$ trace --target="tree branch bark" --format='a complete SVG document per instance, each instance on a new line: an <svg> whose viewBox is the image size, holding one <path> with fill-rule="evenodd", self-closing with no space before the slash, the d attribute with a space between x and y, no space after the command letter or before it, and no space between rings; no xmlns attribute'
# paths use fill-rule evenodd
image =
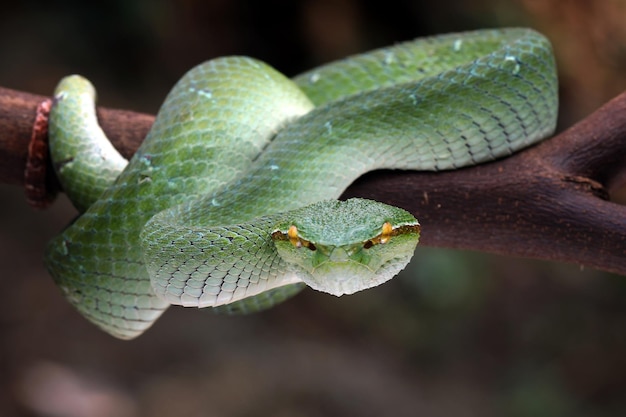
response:
<svg viewBox="0 0 626 417"><path fill-rule="evenodd" d="M626 93L623 93L571 128L533 147L501 160L460 170L441 172L416 172L380 171L366 174L345 191L344 198L357 196L374 199L404 208L415 214L422 224L422 245L468 249L508 255L573 263L626 275L626 208L609 201L609 190L622 181L626 167ZM24 173L37 105L47 98L0 87L0 183L24 184ZM117 148L126 156L131 156L143 139L154 119L151 115L111 109L98 108L101 126ZM49 170L48 183L55 184L53 173Z"/></svg>

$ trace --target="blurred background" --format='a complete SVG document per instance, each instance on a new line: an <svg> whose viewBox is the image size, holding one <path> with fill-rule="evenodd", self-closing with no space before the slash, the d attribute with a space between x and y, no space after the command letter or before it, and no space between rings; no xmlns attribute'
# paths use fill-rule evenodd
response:
<svg viewBox="0 0 626 417"><path fill-rule="evenodd" d="M51 209L41 212L27 207L21 188L0 184L0 416L242 416L546 416L626 416L626 279L577 266L421 247L406 273L377 289L339 299L309 290L270 311L248 317L227 317L190 309L171 308L146 334L129 343L111 338L81 318L57 291L41 262L44 244L76 215L62 195ZM425 35L489 27L530 26L542 32L552 40L560 71L561 103L559 129L566 128L626 89L626 1L622 0L442 0L427 2L404 0L368 1L349 0L267 1L188 0L24 1L0 5L0 86L49 96L62 75L81 72L95 82L101 105L155 113L168 90L187 69L209 58L239 53L263 59L289 76L333 59Z"/></svg>

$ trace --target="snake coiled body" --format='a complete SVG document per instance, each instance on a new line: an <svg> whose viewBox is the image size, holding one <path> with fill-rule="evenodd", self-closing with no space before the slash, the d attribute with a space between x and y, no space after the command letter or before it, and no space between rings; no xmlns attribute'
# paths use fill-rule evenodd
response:
<svg viewBox="0 0 626 417"><path fill-rule="evenodd" d="M147 329L170 304L254 312L286 298L306 285L338 295L375 286L391 278L409 261L417 240L419 225L407 212L365 200L333 202L361 174L376 169L446 170L473 165L509 155L549 135L554 130L557 107L557 79L549 41L530 29L510 29L463 33L426 38L356 56L315 69L290 81L264 63L245 57L218 58L194 68L181 79L167 97L146 140L117 179L80 204L90 207L47 248L46 265L68 299L92 322L118 338L133 338ZM79 116L64 108L63 102L71 103L72 81L57 88L57 103L51 117L52 156L59 162L60 178L80 169L80 157L66 154L61 145Z"/></svg>

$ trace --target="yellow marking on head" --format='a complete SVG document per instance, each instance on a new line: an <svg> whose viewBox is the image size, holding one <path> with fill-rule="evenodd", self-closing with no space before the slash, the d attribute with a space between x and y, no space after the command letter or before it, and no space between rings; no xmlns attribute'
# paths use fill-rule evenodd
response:
<svg viewBox="0 0 626 417"><path fill-rule="evenodd" d="M390 238L393 231L393 228L390 222L385 222L382 227L382 231L380 237L380 243L384 244L388 242Z"/></svg>
<svg viewBox="0 0 626 417"><path fill-rule="evenodd" d="M291 243L296 247L298 248L302 246L302 244L300 238L299 240L297 227L295 225L291 225L288 230L287 234Z"/></svg>

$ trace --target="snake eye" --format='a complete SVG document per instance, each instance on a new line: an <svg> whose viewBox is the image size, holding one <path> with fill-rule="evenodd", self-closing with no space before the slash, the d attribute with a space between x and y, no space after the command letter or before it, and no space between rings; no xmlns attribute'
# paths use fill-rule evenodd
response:
<svg viewBox="0 0 626 417"><path fill-rule="evenodd" d="M298 248L305 247L312 251L316 251L316 246L311 242L306 240L299 237L297 228L295 225L291 225L288 230L287 235L289 240L294 247Z"/></svg>
<svg viewBox="0 0 626 417"><path fill-rule="evenodd" d="M388 242L391 237L393 230L391 223L387 222L385 222L382 227L382 231L380 237L380 243L384 244Z"/></svg>
<svg viewBox="0 0 626 417"><path fill-rule="evenodd" d="M377 244L383 244L387 243L390 239L393 233L393 228L390 222L385 222L382 227L381 233L377 236L371 239L370 239L363 243L363 248L368 249L372 247Z"/></svg>
<svg viewBox="0 0 626 417"><path fill-rule="evenodd" d="M287 234L290 241L295 247L300 248L302 245L301 241L298 236L298 233L297 228L295 225L291 225L288 230Z"/></svg>

